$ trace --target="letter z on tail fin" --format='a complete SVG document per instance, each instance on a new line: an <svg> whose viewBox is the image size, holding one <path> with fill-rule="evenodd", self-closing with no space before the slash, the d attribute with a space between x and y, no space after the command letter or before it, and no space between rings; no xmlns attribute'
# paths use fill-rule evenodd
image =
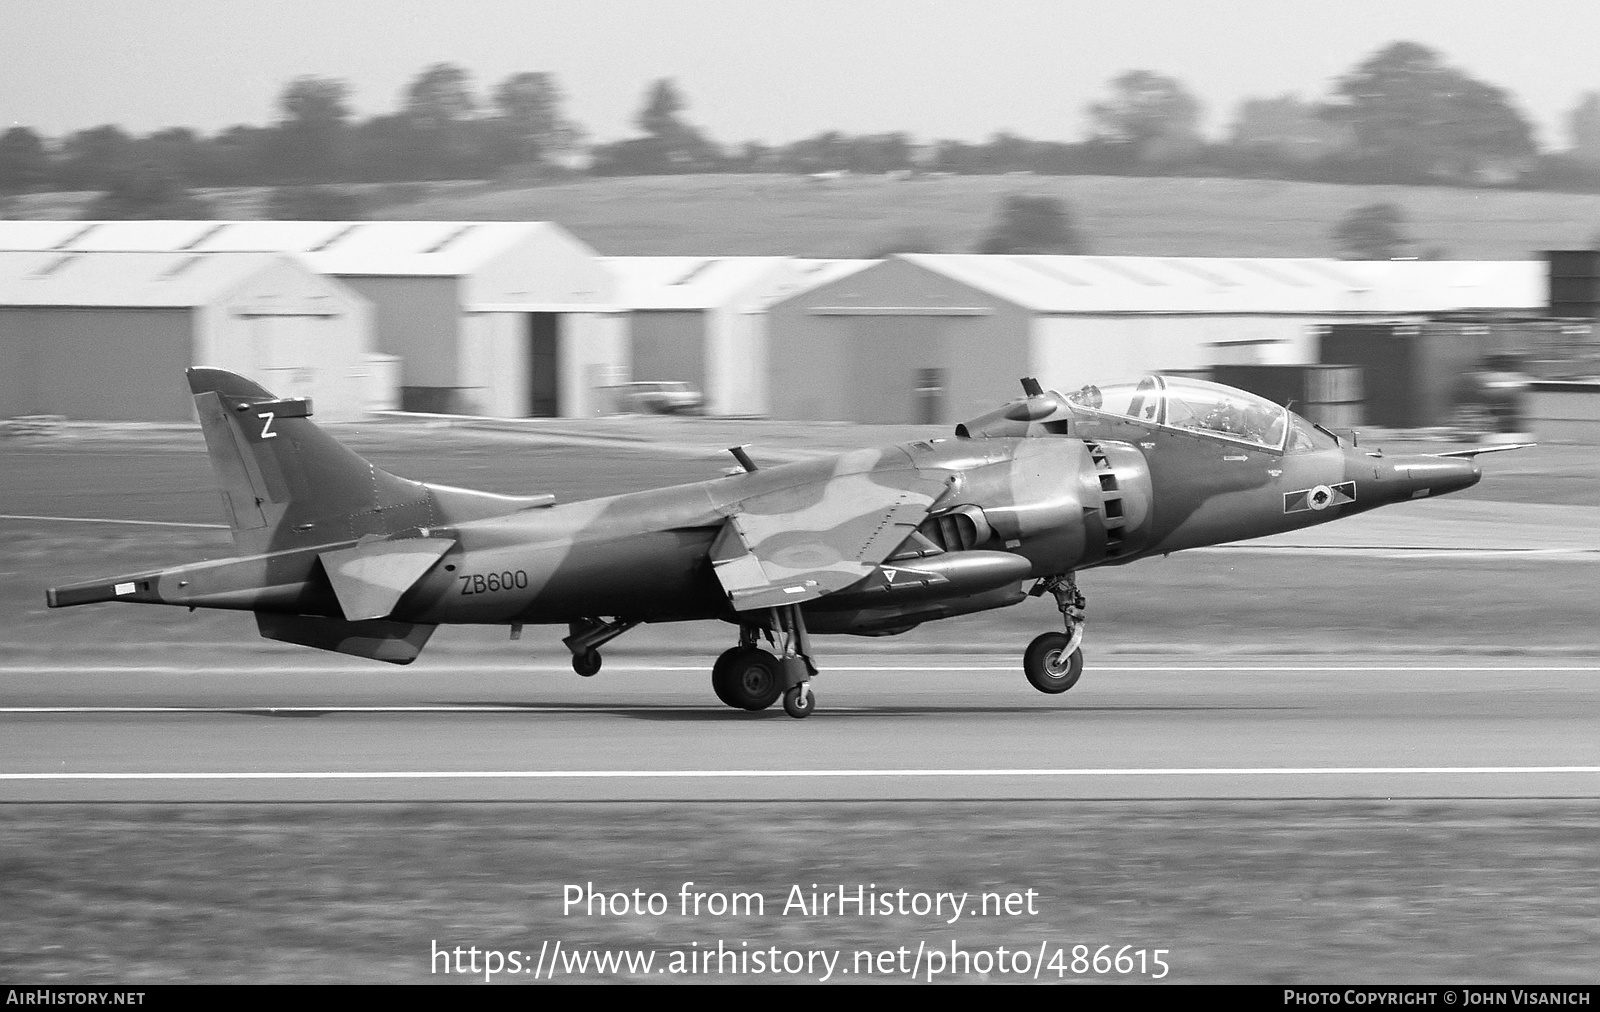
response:
<svg viewBox="0 0 1600 1012"><path fill-rule="evenodd" d="M235 541L244 551L257 552L394 533L434 523L433 499L425 485L390 475L339 443L309 420L311 404L305 399L279 399L251 380L219 369L196 367L187 371L213 467L217 472Z"/></svg>

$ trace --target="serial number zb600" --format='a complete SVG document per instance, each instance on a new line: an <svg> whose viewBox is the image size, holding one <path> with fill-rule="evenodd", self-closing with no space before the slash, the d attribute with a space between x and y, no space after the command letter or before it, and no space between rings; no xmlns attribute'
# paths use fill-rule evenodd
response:
<svg viewBox="0 0 1600 1012"><path fill-rule="evenodd" d="M526 588L528 584L528 578L523 570L496 573L463 575L458 577L462 585L460 592L463 596Z"/></svg>

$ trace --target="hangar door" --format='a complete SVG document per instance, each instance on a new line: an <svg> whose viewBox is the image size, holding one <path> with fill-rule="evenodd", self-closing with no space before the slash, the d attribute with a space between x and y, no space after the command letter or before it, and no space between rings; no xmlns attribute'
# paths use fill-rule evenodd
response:
<svg viewBox="0 0 1600 1012"><path fill-rule="evenodd" d="M556 417L560 415L559 313L528 313L528 417Z"/></svg>
<svg viewBox="0 0 1600 1012"><path fill-rule="evenodd" d="M947 420L951 328L963 322L949 318L871 316L850 318L843 378L847 391L848 420L873 423L941 423Z"/></svg>

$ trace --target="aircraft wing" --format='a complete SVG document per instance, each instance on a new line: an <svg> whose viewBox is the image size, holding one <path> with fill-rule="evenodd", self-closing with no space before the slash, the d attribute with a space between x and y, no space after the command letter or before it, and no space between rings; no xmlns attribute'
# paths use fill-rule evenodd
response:
<svg viewBox="0 0 1600 1012"><path fill-rule="evenodd" d="M713 544L710 552L715 573L736 612L807 602L857 583L900 546L925 517L944 487L941 483L900 473L895 486L880 483L885 475L852 474L836 476L820 486L807 486L770 493L741 502L728 517Z"/></svg>

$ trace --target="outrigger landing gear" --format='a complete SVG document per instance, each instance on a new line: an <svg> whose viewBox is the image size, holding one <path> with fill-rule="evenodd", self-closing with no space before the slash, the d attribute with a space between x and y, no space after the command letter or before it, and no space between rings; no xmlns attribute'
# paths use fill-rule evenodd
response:
<svg viewBox="0 0 1600 1012"><path fill-rule="evenodd" d="M589 618L568 624L570 635L562 640L572 653L572 665L576 673L585 677L593 676L601 669L602 659L598 648L640 623L634 620L616 619L610 622L597 618Z"/></svg>
<svg viewBox="0 0 1600 1012"><path fill-rule="evenodd" d="M1059 694L1071 688L1081 676L1083 659L1080 647L1084 631L1086 600L1077 587L1074 573L1068 573L1042 579L1030 592L1033 597L1048 592L1054 595L1067 631L1045 633L1035 638L1026 650L1024 657L1024 671L1030 683L1040 691L1050 694Z"/></svg>
<svg viewBox="0 0 1600 1012"><path fill-rule="evenodd" d="M739 645L723 653L714 664L712 674L713 687L719 699L729 706L753 711L766 709L782 695L785 712L796 718L808 717L815 707L815 694L810 690L809 679L817 673L810 658L809 643L799 605L790 605L771 609L769 626L742 625ZM756 645L762 635L781 652L778 656Z"/></svg>

